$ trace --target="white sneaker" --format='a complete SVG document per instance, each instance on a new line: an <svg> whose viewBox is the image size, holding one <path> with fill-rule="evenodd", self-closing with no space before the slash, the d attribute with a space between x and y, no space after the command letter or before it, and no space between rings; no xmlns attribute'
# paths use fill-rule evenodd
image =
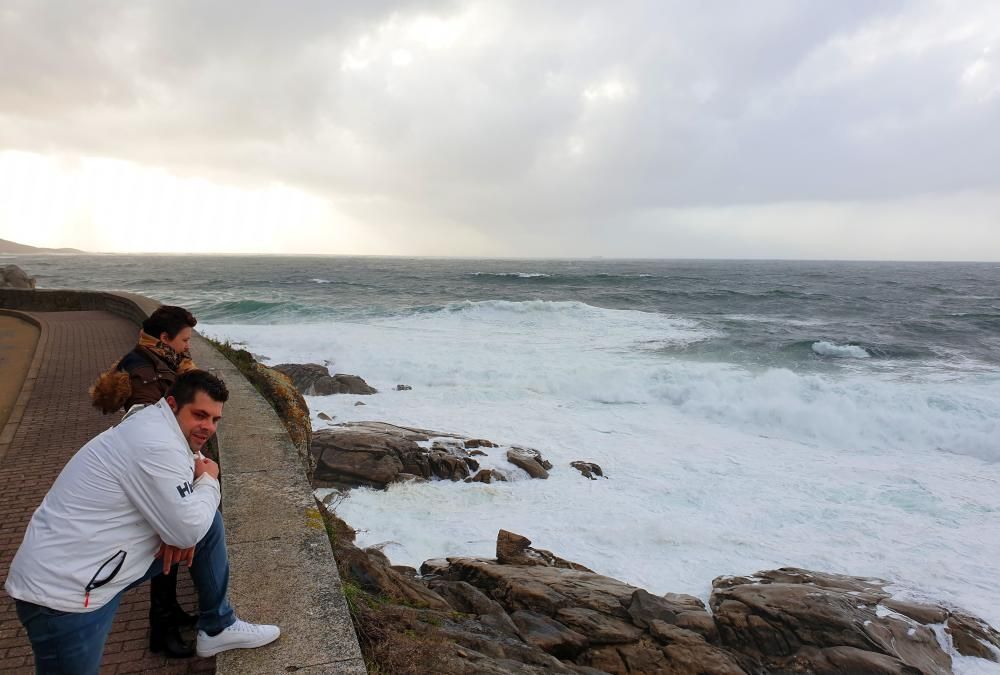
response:
<svg viewBox="0 0 1000 675"><path fill-rule="evenodd" d="M210 657L227 650L243 648L257 648L276 640L280 634L280 630L278 626L262 624L253 624L237 619L234 623L215 636L209 636L206 632L199 630L197 636L196 654L200 657Z"/></svg>

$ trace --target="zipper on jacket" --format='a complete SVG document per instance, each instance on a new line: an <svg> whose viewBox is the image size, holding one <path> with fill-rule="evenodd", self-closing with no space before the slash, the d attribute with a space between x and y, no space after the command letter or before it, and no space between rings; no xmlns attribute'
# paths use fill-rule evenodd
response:
<svg viewBox="0 0 1000 675"><path fill-rule="evenodd" d="M120 550L110 558L101 564L85 588L84 608L89 607L89 596L91 591L108 583L116 576L121 569L124 563L127 554L124 550ZM109 574L105 579L97 580L104 569L112 564L116 564Z"/></svg>

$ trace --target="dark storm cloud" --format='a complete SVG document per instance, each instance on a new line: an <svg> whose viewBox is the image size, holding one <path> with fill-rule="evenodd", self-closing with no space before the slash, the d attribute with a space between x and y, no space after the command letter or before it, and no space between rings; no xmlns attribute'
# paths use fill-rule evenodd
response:
<svg viewBox="0 0 1000 675"><path fill-rule="evenodd" d="M243 185L279 180L336 199L364 222L408 219L434 240L458 222L507 243L540 231L558 237L577 231L596 247L612 239L624 224L644 222L667 209L726 209L735 205L856 202L915 199L927 194L998 190L995 158L1000 157L1000 10L992 3L627 2L623 3L317 2L293 3L201 2L155 3L69 2L7 2L0 11L0 128L0 146L9 149L116 157Z"/></svg>

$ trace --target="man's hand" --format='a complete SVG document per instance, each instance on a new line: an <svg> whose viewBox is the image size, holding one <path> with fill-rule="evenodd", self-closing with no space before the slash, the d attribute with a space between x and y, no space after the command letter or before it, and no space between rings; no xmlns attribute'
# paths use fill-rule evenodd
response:
<svg viewBox="0 0 1000 675"><path fill-rule="evenodd" d="M184 563L187 567L192 567L195 550L195 546L184 550L161 542L160 548L155 557L162 558L164 574L168 574L174 564Z"/></svg>
<svg viewBox="0 0 1000 675"><path fill-rule="evenodd" d="M217 480L219 475L219 467L215 462L209 459L200 456L195 458L194 476L196 481L201 475L206 473Z"/></svg>

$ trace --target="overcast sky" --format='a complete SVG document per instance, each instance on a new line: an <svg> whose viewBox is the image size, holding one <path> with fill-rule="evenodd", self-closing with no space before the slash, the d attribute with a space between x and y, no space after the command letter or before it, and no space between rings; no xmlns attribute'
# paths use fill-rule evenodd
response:
<svg viewBox="0 0 1000 675"><path fill-rule="evenodd" d="M506 256L709 257L1000 259L1000 2L792 1L724 2L334 2L205 2L57 2L5 0L0 12L0 237L40 246L73 246L90 250Z"/></svg>

